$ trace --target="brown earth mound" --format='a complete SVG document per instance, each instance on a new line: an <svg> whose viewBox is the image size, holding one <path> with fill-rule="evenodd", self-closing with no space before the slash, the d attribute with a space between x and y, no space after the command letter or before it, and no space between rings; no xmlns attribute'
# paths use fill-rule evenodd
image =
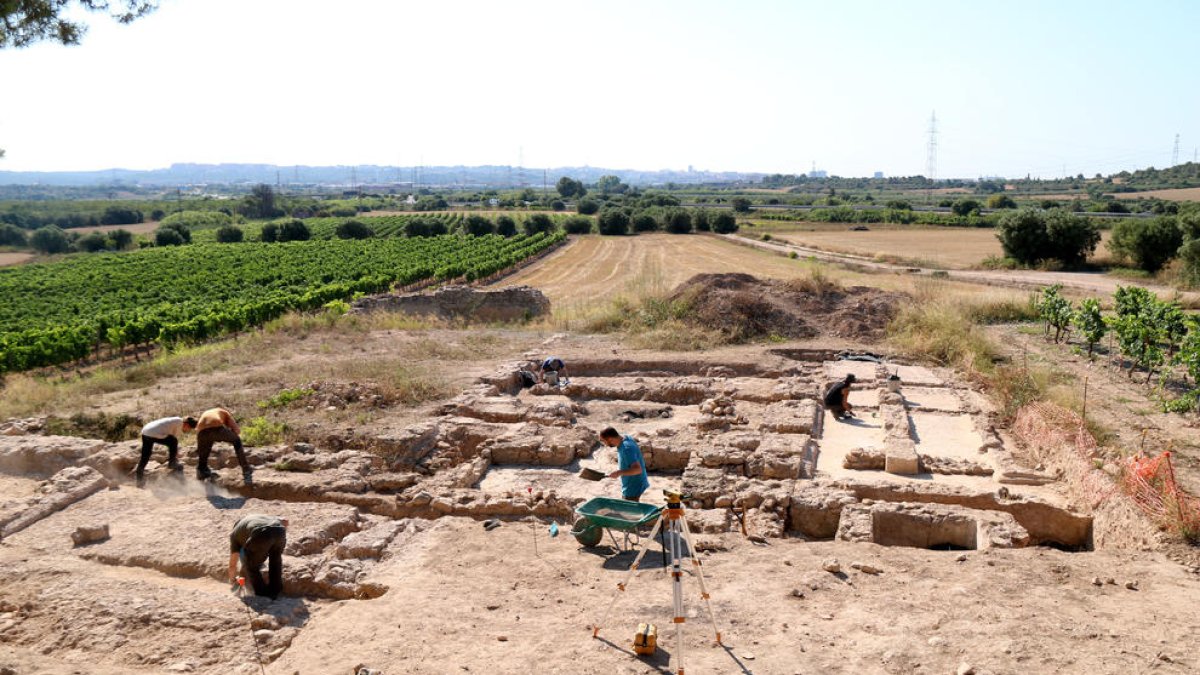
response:
<svg viewBox="0 0 1200 675"><path fill-rule="evenodd" d="M696 275L675 289L670 299L689 303L688 320L702 326L719 330L739 342L773 335L787 338L838 337L864 341L874 341L882 338L887 325L894 317L905 295L862 286L844 287L821 279L765 280L741 273Z"/></svg>

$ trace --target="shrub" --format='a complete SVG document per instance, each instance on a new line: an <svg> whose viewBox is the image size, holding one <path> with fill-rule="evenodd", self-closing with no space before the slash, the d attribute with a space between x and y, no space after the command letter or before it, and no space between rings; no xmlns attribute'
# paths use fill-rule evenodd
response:
<svg viewBox="0 0 1200 675"><path fill-rule="evenodd" d="M639 211L631 218L631 226L633 231L638 233L656 231L658 228L658 222L653 215L645 211Z"/></svg>
<svg viewBox="0 0 1200 675"><path fill-rule="evenodd" d="M997 223L997 236L1000 240L1005 256L1026 264L1032 264L1044 258L1049 243L1046 228L1045 219L1041 213L1033 209L1022 209L1017 211L1005 213Z"/></svg>
<svg viewBox="0 0 1200 675"><path fill-rule="evenodd" d="M105 235L100 232L91 232L77 239L74 244L77 250L87 252L98 252L103 250L108 246L108 241Z"/></svg>
<svg viewBox="0 0 1200 675"><path fill-rule="evenodd" d="M114 225L135 224L143 222L144 218L142 212L135 209L115 206L111 206L106 208L100 219L101 224L106 225Z"/></svg>
<svg viewBox="0 0 1200 675"><path fill-rule="evenodd" d="M496 220L496 233L506 237L511 237L516 235L518 231L514 219L507 215L499 215Z"/></svg>
<svg viewBox="0 0 1200 675"><path fill-rule="evenodd" d="M14 225L7 223L0 223L0 246L9 246L22 247L27 245L28 241L24 230Z"/></svg>
<svg viewBox="0 0 1200 675"><path fill-rule="evenodd" d="M340 239L355 240L360 240L370 238L375 235L373 230L361 221L352 219L340 223L335 229L335 236Z"/></svg>
<svg viewBox="0 0 1200 675"><path fill-rule="evenodd" d="M710 222L713 231L720 234L728 234L736 232L739 228L736 218L732 213L725 212L721 212L713 215Z"/></svg>
<svg viewBox="0 0 1200 675"><path fill-rule="evenodd" d="M330 215L336 217L352 217L357 215L358 211L355 207L343 205L341 206L336 206L330 210Z"/></svg>
<svg viewBox="0 0 1200 675"><path fill-rule="evenodd" d="M281 242L296 241L305 241L311 239L311 232L307 225L301 220L293 218L285 221L280 224L277 240Z"/></svg>
<svg viewBox="0 0 1200 675"><path fill-rule="evenodd" d="M740 213L747 213L751 211L751 203L749 199L741 197L735 197L729 201L734 211Z"/></svg>
<svg viewBox="0 0 1200 675"><path fill-rule="evenodd" d="M1181 262L1180 276L1183 282L1190 286L1200 286L1200 214L1190 214L1179 219L1183 238L1183 242L1178 251L1178 256Z"/></svg>
<svg viewBox="0 0 1200 675"><path fill-rule="evenodd" d="M273 422L264 417L257 417L242 425L241 430L241 438L245 445L253 447L278 444L282 441L287 428L283 422Z"/></svg>
<svg viewBox="0 0 1200 675"><path fill-rule="evenodd" d="M950 208L954 214L962 217L974 215L979 215L981 205L977 200L969 198L961 198L953 202Z"/></svg>
<svg viewBox="0 0 1200 675"><path fill-rule="evenodd" d="M482 236L495 233L495 224L489 219L482 216L473 214L466 218L463 225L463 229L466 234L474 236Z"/></svg>
<svg viewBox="0 0 1200 675"><path fill-rule="evenodd" d="M693 226L696 231L703 232L707 232L712 230L712 213L706 209L698 209L693 211L692 220Z"/></svg>
<svg viewBox="0 0 1200 675"><path fill-rule="evenodd" d="M155 245L160 247L165 246L175 246L187 244L187 242L182 233L180 228L172 227L160 227L155 233Z"/></svg>
<svg viewBox="0 0 1200 675"><path fill-rule="evenodd" d="M592 232L593 228L593 221L590 217L576 215L569 217L563 222L563 230L569 234L587 234Z"/></svg>
<svg viewBox="0 0 1200 675"><path fill-rule="evenodd" d="M1048 246L1046 257L1057 259L1069 266L1077 266L1083 263L1095 250L1101 238L1098 228L1086 218L1059 209L1048 212L1045 216L1047 242Z"/></svg>
<svg viewBox="0 0 1200 675"><path fill-rule="evenodd" d="M692 232L692 220L690 215L686 210L680 209L671 209L664 214L664 229L668 232L674 234L685 234Z"/></svg>
<svg viewBox="0 0 1200 675"><path fill-rule="evenodd" d="M536 213L531 215L524 221L523 226L524 232L528 235L532 235L540 233L549 233L554 231L555 227L553 219L549 216L543 213Z"/></svg>
<svg viewBox="0 0 1200 675"><path fill-rule="evenodd" d="M992 209L1013 209L1017 208L1017 204L1012 198L1007 195L1001 194L994 194L989 196L986 202L987 208Z"/></svg>
<svg viewBox="0 0 1200 675"><path fill-rule="evenodd" d="M127 230L123 229L117 229L108 232L107 237L109 242L108 247L114 250L124 250L130 248L133 243L133 234Z"/></svg>
<svg viewBox="0 0 1200 675"><path fill-rule="evenodd" d="M600 206L597 201L590 199L581 199L577 205L577 213L583 215L591 215L595 214L600 210Z"/></svg>
<svg viewBox="0 0 1200 675"><path fill-rule="evenodd" d="M564 211L566 207L564 202L561 200L553 200L550 204L551 209L556 212Z"/></svg>
<svg viewBox="0 0 1200 675"><path fill-rule="evenodd" d="M623 210L619 208L606 208L600 214L598 220L598 230L601 235L624 235L628 234L630 221L628 214Z"/></svg>
<svg viewBox="0 0 1200 675"><path fill-rule="evenodd" d="M1136 267L1151 273L1156 272L1178 253L1183 243L1183 233L1179 226L1175 216L1161 216L1152 220L1123 220L1115 225L1108 246L1112 253L1119 258L1131 260Z"/></svg>
<svg viewBox="0 0 1200 675"><path fill-rule="evenodd" d="M150 219L153 221L160 221L164 218L166 214L163 209L153 209L150 215Z"/></svg>
<svg viewBox="0 0 1200 675"><path fill-rule="evenodd" d="M181 226L190 229L198 229L217 228L234 223L233 219L230 215L216 211L181 211L167 216L161 220L160 227Z"/></svg>
<svg viewBox="0 0 1200 675"><path fill-rule="evenodd" d="M885 201L885 205L886 209L912 211L912 206L908 201L896 199Z"/></svg>
<svg viewBox="0 0 1200 675"><path fill-rule="evenodd" d="M270 243L278 241L279 226L274 223L267 223L261 228L260 239L263 242Z"/></svg>
<svg viewBox="0 0 1200 675"><path fill-rule="evenodd" d="M226 225L219 228L216 232L216 241L219 243L241 243L244 239L244 233L242 229L233 225Z"/></svg>

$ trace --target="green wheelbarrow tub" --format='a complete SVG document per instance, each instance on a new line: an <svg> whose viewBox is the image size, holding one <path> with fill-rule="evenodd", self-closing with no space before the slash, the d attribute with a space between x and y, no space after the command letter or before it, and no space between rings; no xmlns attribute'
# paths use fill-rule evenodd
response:
<svg viewBox="0 0 1200 675"><path fill-rule="evenodd" d="M604 528L630 532L636 531L639 527L654 522L661 513L661 507L609 497L596 497L582 504L574 510L581 517L576 520L571 533L581 545L590 547L598 545L601 540Z"/></svg>

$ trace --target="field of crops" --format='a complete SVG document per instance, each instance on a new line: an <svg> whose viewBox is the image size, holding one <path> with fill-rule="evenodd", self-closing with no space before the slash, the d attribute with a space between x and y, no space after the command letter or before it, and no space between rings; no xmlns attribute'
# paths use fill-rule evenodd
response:
<svg viewBox="0 0 1200 675"><path fill-rule="evenodd" d="M258 325L290 311L311 309L361 293L373 293L427 279L477 279L487 277L549 247L565 236L560 233L506 238L495 235L468 237L451 235L425 238L387 238L279 243L209 244L153 248L129 253L84 255L49 264L0 269L0 341L0 374L82 359L106 344L114 348L151 343L170 344L180 341L196 341Z"/></svg>
<svg viewBox="0 0 1200 675"><path fill-rule="evenodd" d="M404 228L406 223L415 218L431 219L441 222L449 232L454 232L470 214L462 212L424 212L373 216L368 212L353 218L345 217L317 217L304 219L304 223L308 226L313 240L330 240L336 238L336 227L349 220L356 220L368 226L376 237L400 237L405 236ZM193 241L197 243L209 243L216 242L216 228L211 229L197 229L193 231ZM263 222L238 225L244 232L247 241L256 241L260 238ZM517 212L508 214L520 227L528 214ZM563 216L551 215L554 221L560 220Z"/></svg>

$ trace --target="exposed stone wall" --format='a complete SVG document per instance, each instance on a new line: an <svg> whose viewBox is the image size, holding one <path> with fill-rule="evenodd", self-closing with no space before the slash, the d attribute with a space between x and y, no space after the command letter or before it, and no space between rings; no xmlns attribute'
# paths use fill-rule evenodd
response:
<svg viewBox="0 0 1200 675"><path fill-rule="evenodd" d="M360 299L353 304L353 311L366 313L380 311L405 313L414 315L429 316L447 320L492 323L523 322L550 313L550 301L540 290L527 286L513 286L496 289L480 289L464 286L444 286L430 293L411 293L396 295L379 295Z"/></svg>

